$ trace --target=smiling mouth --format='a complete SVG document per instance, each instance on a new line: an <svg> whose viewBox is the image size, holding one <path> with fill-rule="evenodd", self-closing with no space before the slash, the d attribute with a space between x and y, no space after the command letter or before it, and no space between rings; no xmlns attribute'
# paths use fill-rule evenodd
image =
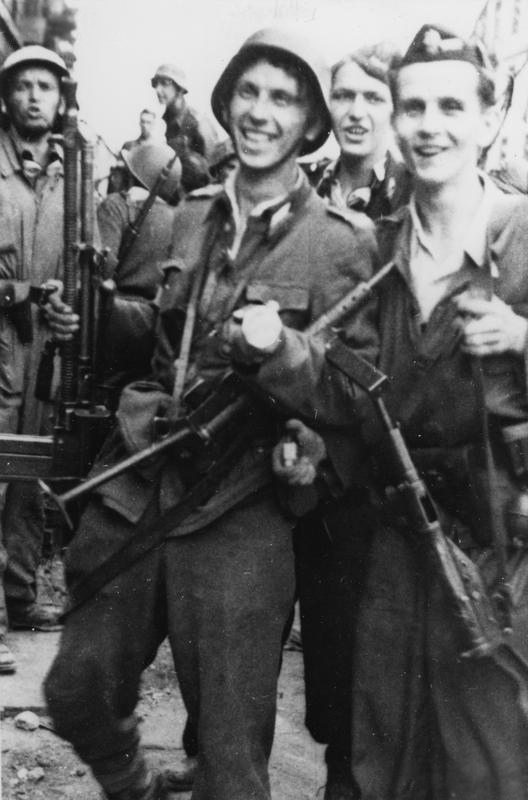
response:
<svg viewBox="0 0 528 800"><path fill-rule="evenodd" d="M343 131L346 136L352 138L359 138L365 136L368 132L368 130L361 126L349 126L351 127L344 128Z"/></svg>
<svg viewBox="0 0 528 800"><path fill-rule="evenodd" d="M443 152L444 148L437 146L426 146L415 148L415 152L419 157L424 158L431 158Z"/></svg>
<svg viewBox="0 0 528 800"><path fill-rule="evenodd" d="M248 145L258 146L262 145L269 144L273 137L272 135L263 131L254 130L250 129L240 129L244 142Z"/></svg>

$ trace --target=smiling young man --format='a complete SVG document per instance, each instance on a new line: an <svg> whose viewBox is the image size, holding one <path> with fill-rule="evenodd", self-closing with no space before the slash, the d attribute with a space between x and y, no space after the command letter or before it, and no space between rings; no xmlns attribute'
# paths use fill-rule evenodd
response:
<svg viewBox="0 0 528 800"><path fill-rule="evenodd" d="M339 208L351 208L365 213L373 220L390 213L407 201L410 193L410 176L404 165L398 161L391 150L393 135L391 123L392 101L389 86L389 67L395 52L384 45L379 44L360 49L342 58L332 69L332 80L329 106L333 131L340 149L339 158L327 166L317 188L318 193Z"/></svg>
<svg viewBox="0 0 528 800"><path fill-rule="evenodd" d="M151 778L140 748L135 708L141 674L167 634L172 647L179 684L191 723L198 732L198 766L193 787L193 800L270 800L268 761L273 739L277 683L283 633L294 599L294 577L291 521L284 515L272 491L271 451L284 408L339 431L348 423L353 391L348 382L327 375L324 345L300 331L373 271L374 241L370 227L354 225L340 213L327 208L310 187L295 161L300 154L312 152L326 140L330 127L326 98L329 83L327 70L307 44L284 31L264 30L253 35L227 65L212 94L213 111L234 142L240 166L225 183L193 192L177 209L172 250L165 268L158 335L152 366L157 384L125 388L119 414L121 432L113 442L119 451L146 443L152 432L152 418L165 408L169 417L193 408L184 391L171 400L174 384L210 396L221 379L234 368L243 385L255 390L241 416L205 449L186 458L175 452L147 474L135 471L105 485L88 505L68 554L68 580L71 602L59 653L45 685L56 728L91 766L107 797L116 800L150 800L164 796L163 781ZM120 557L122 571L110 580L104 562L138 532L151 543L160 515L205 482L207 493L166 530L163 540L132 565ZM344 331L359 345L372 350L376 341L369 324L356 332L353 324ZM102 570L106 579L92 597L84 592L85 581L97 580Z"/></svg>
<svg viewBox="0 0 528 800"><path fill-rule="evenodd" d="M528 204L525 198L504 195L477 169L479 155L492 139L496 123L494 73L483 48L433 26L423 26L392 76L395 130L402 153L413 176L414 190L409 205L379 223L380 256L397 266L380 289L380 367L392 380L387 400L437 505L445 534L480 567L506 640L515 652L509 656L484 638L477 648L455 608L437 566L430 566L401 519L401 508L384 498L384 483L394 481L376 424L368 419L362 429L378 454L377 482L382 516L370 553L370 567L360 615L355 653L352 769L364 800L523 800L528 797L528 671L525 661L526 598L512 587L522 585L528 529L521 514L528 464L515 456L526 451L528 411L526 384L528 273ZM472 600L480 604L479 593L471 592Z"/></svg>

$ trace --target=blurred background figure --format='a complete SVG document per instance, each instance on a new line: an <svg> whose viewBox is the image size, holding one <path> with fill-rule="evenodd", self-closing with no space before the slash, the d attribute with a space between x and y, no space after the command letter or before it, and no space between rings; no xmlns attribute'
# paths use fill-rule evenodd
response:
<svg viewBox="0 0 528 800"><path fill-rule="evenodd" d="M121 150L130 150L136 147L159 137L159 132L156 125L157 119L156 113L149 109L145 108L140 112L139 121L140 135L136 139L127 141L123 144Z"/></svg>
<svg viewBox="0 0 528 800"><path fill-rule="evenodd" d="M143 144L161 138L161 134L157 125L157 116L155 112L149 109L145 108L140 112L139 121L140 135L135 139L125 141L118 156L115 164L110 169L108 180L107 194L128 190L132 184L130 179L131 175L125 162L122 156L122 151L128 151Z"/></svg>
<svg viewBox="0 0 528 800"><path fill-rule="evenodd" d="M104 352L105 360L105 381L116 396L125 383L148 371L153 343L153 322L155 311L152 305L162 278L162 267L167 258L171 241L175 210L181 196L181 164L171 148L163 142L149 141L122 152L124 166L127 171L130 188L109 194L98 207L97 216L102 245L108 249L106 276L114 281L116 289L107 321ZM171 169L155 197L151 196L161 171L171 163Z"/></svg>
<svg viewBox="0 0 528 800"><path fill-rule="evenodd" d="M209 159L212 153L218 137L211 121L188 105L186 97L188 90L187 78L183 70L170 62L159 66L151 80L151 85L155 89L158 100L165 108L162 118L166 124L166 141L181 156L182 150L192 150Z"/></svg>

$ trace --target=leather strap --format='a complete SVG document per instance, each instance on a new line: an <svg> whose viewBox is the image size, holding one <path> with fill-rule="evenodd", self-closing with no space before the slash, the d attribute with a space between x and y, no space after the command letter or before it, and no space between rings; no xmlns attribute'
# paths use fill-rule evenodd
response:
<svg viewBox="0 0 528 800"><path fill-rule="evenodd" d="M206 473L185 495L181 501L156 519L152 520L149 515L146 522L140 520L134 532L124 545L112 555L97 569L69 587L69 597L64 616L87 601L118 575L128 569L144 556L163 543L164 539L196 509L210 498L219 484L244 451L251 437L251 429L248 425L235 439L231 445L209 468ZM143 519L150 513L148 509Z"/></svg>

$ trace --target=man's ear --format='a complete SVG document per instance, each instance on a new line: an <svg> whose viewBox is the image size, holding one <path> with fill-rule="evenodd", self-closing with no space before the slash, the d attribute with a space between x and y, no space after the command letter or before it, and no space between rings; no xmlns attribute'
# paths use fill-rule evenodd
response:
<svg viewBox="0 0 528 800"><path fill-rule="evenodd" d="M65 101L63 97L61 96L57 110L57 114L60 115L64 114L65 110Z"/></svg>
<svg viewBox="0 0 528 800"><path fill-rule="evenodd" d="M504 120L503 110L499 102L495 105L484 109L482 116L482 121L479 134L479 144L482 149L489 148L496 138Z"/></svg>

